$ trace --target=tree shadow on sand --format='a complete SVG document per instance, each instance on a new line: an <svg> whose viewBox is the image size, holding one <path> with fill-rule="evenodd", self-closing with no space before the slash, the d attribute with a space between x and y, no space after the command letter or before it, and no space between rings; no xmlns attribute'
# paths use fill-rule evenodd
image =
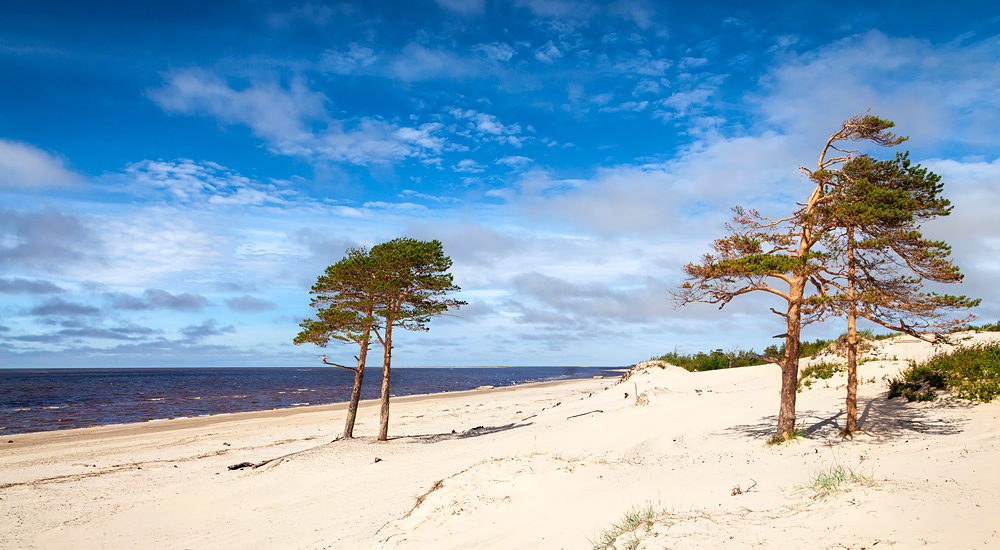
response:
<svg viewBox="0 0 1000 550"><path fill-rule="evenodd" d="M861 431L877 437L898 437L913 434L940 435L954 435L962 432L967 419L954 413L974 407L972 402L945 397L930 403L910 403L901 398L889 399L883 395L859 400L860 413L857 421ZM797 424L809 437L824 438L834 438L843 430L846 412L842 409L830 416L827 411L806 410L797 412ZM758 423L733 426L727 430L754 438L765 438L776 434L777 415L761 418Z"/></svg>
<svg viewBox="0 0 1000 550"><path fill-rule="evenodd" d="M489 435L529 426L533 424L531 421L526 423L512 423L496 426L478 426L461 432L455 431L448 433L429 434L401 436L397 438L390 438L390 440L396 439L412 441L422 443L435 443L443 441L467 439Z"/></svg>

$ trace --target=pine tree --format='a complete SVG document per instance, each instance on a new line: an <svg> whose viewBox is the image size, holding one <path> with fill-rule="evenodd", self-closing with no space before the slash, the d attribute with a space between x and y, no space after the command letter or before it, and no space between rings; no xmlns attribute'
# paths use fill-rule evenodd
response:
<svg viewBox="0 0 1000 550"><path fill-rule="evenodd" d="M766 218L756 211L735 207L733 223L726 225L731 234L713 243L714 254L705 254L700 264L689 264L683 267L688 279L675 295L678 305L700 302L720 304L720 309L738 296L752 292L766 292L780 297L787 305L786 312L771 310L785 319L786 324L784 357L763 357L781 366L782 380L776 438L788 439L793 436L795 421L795 407L803 307L807 305L806 290L809 283L822 266L823 256L812 251L824 235L817 223L816 211L825 193L827 184L845 164L859 153L843 148L845 141L869 141L880 146L894 146L906 140L888 131L894 123L871 115L859 115L844 122L839 130L831 135L821 150L816 170L799 167L815 185L805 203L789 217L781 219Z"/></svg>
<svg viewBox="0 0 1000 550"><path fill-rule="evenodd" d="M830 179L817 211L818 224L823 227L825 255L822 269L813 277L822 290L811 302L815 313L846 315L848 322L846 423L842 433L846 436L857 430L857 321L860 317L890 329L931 341L937 337L923 333L929 330L948 332L969 320L949 317L954 310L977 306L979 301L964 297L922 292L924 280L940 283L959 283L963 277L949 258L951 248L944 242L925 239L919 230L921 222L951 214L950 202L940 196L943 186L939 176L911 163L907 154L897 154L894 160L877 160L869 156L855 157Z"/></svg>
<svg viewBox="0 0 1000 550"><path fill-rule="evenodd" d="M453 262L444 253L440 241L421 241L409 238L400 238L372 247L370 257L375 267L370 289L378 298L374 315L380 319L379 327L373 330L383 347L383 375L381 392L380 425L378 440L385 441L388 437L391 362L393 327L399 327L407 330L426 331L430 318L445 313L448 309L461 307L465 302L443 297L446 293L461 290L453 282L453 276L448 272Z"/></svg>
<svg viewBox="0 0 1000 550"><path fill-rule="evenodd" d="M370 347L371 335L378 327L378 320L374 314L379 305L378 297L371 285L375 266L367 251L363 248L352 248L347 251L345 258L327 268L311 289L311 306L317 308L316 319L307 319L300 324L302 331L293 339L296 345L311 343L324 348L333 340L348 343L353 342L359 346L356 368L331 362L326 355L321 356L323 363L352 371L354 375L354 383L348 408L348 413L343 434L344 438L352 438L360 399L367 354Z"/></svg>
<svg viewBox="0 0 1000 550"><path fill-rule="evenodd" d="M317 309L316 319L308 319L301 323L302 330L294 339L295 344L311 343L325 348L333 340L359 345L356 367L345 366L330 361L326 355L322 356L322 363L353 371L355 378L343 437L351 438L359 404L367 355L374 335L383 348L383 373L381 397L379 440L384 441L388 436L391 360L393 345L393 329L399 327L408 330L427 331L429 319L466 303L443 297L446 293L460 290L449 272L452 262L444 253L440 241L420 241L408 238L398 238L367 250L363 248L350 249L342 260L326 269L310 292L315 295L310 304Z"/></svg>

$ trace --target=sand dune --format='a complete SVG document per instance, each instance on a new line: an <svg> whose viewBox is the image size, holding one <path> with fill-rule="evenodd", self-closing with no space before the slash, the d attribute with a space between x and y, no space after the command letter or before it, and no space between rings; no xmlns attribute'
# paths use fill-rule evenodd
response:
<svg viewBox="0 0 1000 550"><path fill-rule="evenodd" d="M885 400L885 381L912 359L929 356L932 346L907 338L880 342L860 369L859 408L863 433L849 441L836 438L843 419L843 375L819 382L798 395L798 415L810 438L771 448L763 443L775 428L780 380L777 366L765 366L699 373L651 365L624 381L595 379L396 399L388 443L375 442L378 408L371 402L363 405L354 441L331 441L343 422L343 406L326 406L9 436L0 448L0 548L587 548L630 510L647 507L656 513L651 529L641 530L637 548L1000 548L1000 403L977 405L948 398L925 404ZM806 487L817 474L840 465L864 477L822 497ZM230 465L280 458L258 468L228 469ZM997 338L997 334L970 334L967 343ZM626 548L631 535L618 538L615 548Z"/></svg>

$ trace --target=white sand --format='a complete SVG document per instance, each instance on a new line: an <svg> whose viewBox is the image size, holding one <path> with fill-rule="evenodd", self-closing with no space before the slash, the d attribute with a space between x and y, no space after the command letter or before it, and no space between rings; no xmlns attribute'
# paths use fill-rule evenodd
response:
<svg viewBox="0 0 1000 550"><path fill-rule="evenodd" d="M364 404L354 440L331 442L344 420L344 406L325 406L9 436L0 441L0 548L505 548L586 548L630 509L648 504L667 513L640 541L638 548L1000 548L1000 402L976 405L947 397L927 404L885 400L885 377L894 375L908 358L927 357L931 346L901 337L878 345L875 355L899 361L870 361L860 366L859 410L864 433L847 442L836 437L843 423L844 376L818 382L798 395L798 417L812 438L770 448L763 443L775 428L779 382L778 367L766 366L700 373L654 367L618 385L616 380L585 380L393 400L389 442L376 443L377 405ZM874 478L873 485L853 484L820 499L805 487L817 472L839 464ZM229 465L286 456L257 469L227 470ZM997 338L995 334L979 334L969 341Z"/></svg>

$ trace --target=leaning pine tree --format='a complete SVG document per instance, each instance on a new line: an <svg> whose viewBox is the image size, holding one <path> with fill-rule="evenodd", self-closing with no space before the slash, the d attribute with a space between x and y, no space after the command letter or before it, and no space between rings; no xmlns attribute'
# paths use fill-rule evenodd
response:
<svg viewBox="0 0 1000 550"><path fill-rule="evenodd" d="M348 408L348 413L343 433L344 438L352 438L360 399L367 353L370 347L371 335L378 326L375 311L381 306L380 297L372 283L376 274L376 264L364 248L353 248L348 250L345 258L327 268L311 289L313 296L311 306L317 309L316 319L307 319L300 324L302 331L293 339L296 345L311 343L324 348L333 340L345 343L354 343L359 346L356 367L347 366L329 361L328 355L321 356L323 363L352 371L354 375L354 383Z"/></svg>
<svg viewBox="0 0 1000 550"><path fill-rule="evenodd" d="M815 185L805 203L789 217L777 220L765 217L755 211L736 207L733 223L727 226L731 235L714 241L714 253L704 255L701 262L684 266L687 280L675 295L678 305L702 302L719 304L721 308L738 296L757 291L769 293L782 299L787 306L784 312L770 309L786 321L784 357L764 357L781 367L782 378L776 438L789 440L794 431L796 394L803 309L807 304L806 289L811 279L822 268L823 256L812 251L824 234L817 224L816 212L832 175L859 153L844 148L844 141L868 141L883 146L894 146L904 140L888 131L894 124L873 115L859 115L844 122L839 130L831 135L821 150L816 170L801 169Z"/></svg>
<svg viewBox="0 0 1000 550"><path fill-rule="evenodd" d="M948 332L970 320L953 318L952 311L977 306L979 301L960 296L943 295L923 292L923 281L958 283L964 277L950 260L950 247L942 241L927 240L920 232L920 222L951 214L950 202L939 195L944 187L939 176L911 163L906 154L897 154L894 160L877 160L867 156L855 157L836 174L829 174L824 195L817 210L817 223L822 226L826 261L814 277L821 289L811 302L818 314L846 315L848 323L846 423L841 435L848 436L857 430L857 318L863 318L889 329L930 341L937 339L929 331Z"/></svg>
<svg viewBox="0 0 1000 550"><path fill-rule="evenodd" d="M385 441L388 437L391 361L393 345L393 327L399 327L407 330L426 331L431 317L443 314L449 309L461 307L465 302L444 297L446 293L461 290L453 282L453 276L448 272L453 262L444 254L440 241L421 241L409 238L399 238L376 246L370 250L370 257L375 267L374 276L370 288L378 298L378 306L373 313L380 321L374 332L383 348L383 375L381 393L380 424L378 440Z"/></svg>

